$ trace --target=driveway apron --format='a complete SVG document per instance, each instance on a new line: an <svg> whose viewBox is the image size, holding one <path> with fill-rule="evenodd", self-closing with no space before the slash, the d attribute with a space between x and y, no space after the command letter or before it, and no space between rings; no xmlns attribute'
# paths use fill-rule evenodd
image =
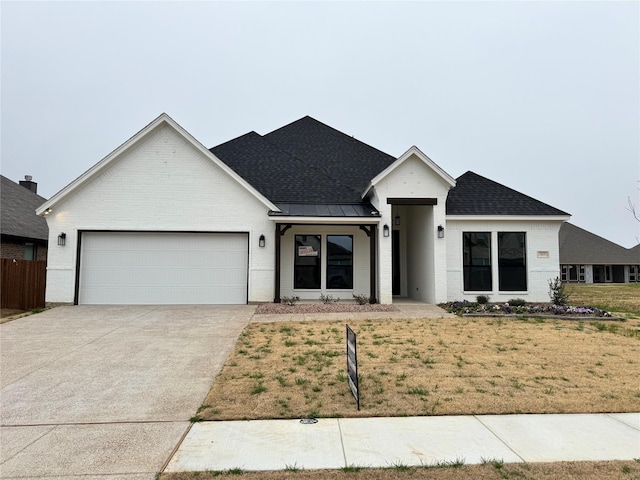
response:
<svg viewBox="0 0 640 480"><path fill-rule="evenodd" d="M189 427L189 421L205 397L215 376L219 371L255 310L253 306L202 306L78 306L60 307L0 325L0 478L48 478L83 477L153 479Z"/></svg>

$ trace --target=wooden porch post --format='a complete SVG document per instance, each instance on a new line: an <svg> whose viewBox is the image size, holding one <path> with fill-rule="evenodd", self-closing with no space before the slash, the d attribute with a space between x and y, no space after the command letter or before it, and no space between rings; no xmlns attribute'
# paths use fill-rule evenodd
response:
<svg viewBox="0 0 640 480"><path fill-rule="evenodd" d="M281 239L280 224L276 223L275 226L275 278L274 299L274 303L280 303L280 288L281 272L280 268L281 252Z"/></svg>
<svg viewBox="0 0 640 480"><path fill-rule="evenodd" d="M376 268L377 248L377 224L371 225L370 244L370 296L371 302L377 303L377 272Z"/></svg>

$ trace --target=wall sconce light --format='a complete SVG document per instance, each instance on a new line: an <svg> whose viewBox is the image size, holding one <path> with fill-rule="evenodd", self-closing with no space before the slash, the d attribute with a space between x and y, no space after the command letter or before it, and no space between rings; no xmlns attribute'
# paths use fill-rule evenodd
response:
<svg viewBox="0 0 640 480"><path fill-rule="evenodd" d="M50 214L52 211L52 209L51 208L47 208L44 212L44 214L45 216Z"/></svg>
<svg viewBox="0 0 640 480"><path fill-rule="evenodd" d="M265 242L265 237L262 233L259 238L259 247L263 248L264 247L265 247L266 240Z"/></svg>
<svg viewBox="0 0 640 480"><path fill-rule="evenodd" d="M397 226L401 225L400 224L400 220L401 222L400 216L397 214L394 219L394 224Z"/></svg>
<svg viewBox="0 0 640 480"><path fill-rule="evenodd" d="M63 232L59 234L58 239L58 246L65 246L66 242L66 233Z"/></svg>
<svg viewBox="0 0 640 480"><path fill-rule="evenodd" d="M389 237L390 233L390 229L388 225L386 223L383 227L383 236L385 237Z"/></svg>
<svg viewBox="0 0 640 480"><path fill-rule="evenodd" d="M444 227L441 225L437 226L438 238L444 238L444 232L445 234Z"/></svg>

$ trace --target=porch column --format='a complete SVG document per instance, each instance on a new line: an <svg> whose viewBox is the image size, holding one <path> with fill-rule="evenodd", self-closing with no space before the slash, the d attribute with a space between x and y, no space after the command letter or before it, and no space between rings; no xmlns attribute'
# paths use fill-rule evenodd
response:
<svg viewBox="0 0 640 480"><path fill-rule="evenodd" d="M275 226L275 278L274 299L274 303L280 303L280 287L281 271L280 267L281 253L281 241L280 224L276 223Z"/></svg>
<svg viewBox="0 0 640 480"><path fill-rule="evenodd" d="M370 236L370 297L371 301L377 303L377 273L376 269L377 247L377 225L372 223L370 233L369 238Z"/></svg>

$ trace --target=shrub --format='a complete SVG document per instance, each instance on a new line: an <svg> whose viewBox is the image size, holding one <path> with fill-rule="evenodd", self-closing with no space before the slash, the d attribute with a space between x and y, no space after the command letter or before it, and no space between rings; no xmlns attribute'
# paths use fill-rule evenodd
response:
<svg viewBox="0 0 640 480"><path fill-rule="evenodd" d="M524 299L518 298L514 298L516 299L510 299L508 302L509 306L516 307L520 306L524 306L526 305L526 301Z"/></svg>
<svg viewBox="0 0 640 480"><path fill-rule="evenodd" d="M281 297L280 301L285 304L289 306L295 306L295 304L301 299L297 296L292 296L290 297Z"/></svg>
<svg viewBox="0 0 640 480"><path fill-rule="evenodd" d="M353 297L358 305L364 305L370 302L370 298L366 295L362 294L353 294Z"/></svg>
<svg viewBox="0 0 640 480"><path fill-rule="evenodd" d="M329 294L326 295L322 294L320 296L320 300L325 304L337 303L340 299L339 297L334 297L333 295Z"/></svg>
<svg viewBox="0 0 640 480"><path fill-rule="evenodd" d="M569 294L565 290L565 286L562 282L559 277L554 278L556 279L549 280L549 294L551 301L554 305L563 306L567 305L569 297Z"/></svg>
<svg viewBox="0 0 640 480"><path fill-rule="evenodd" d="M476 299L477 303L483 305L489 303L490 297L486 295L480 295L476 297Z"/></svg>

